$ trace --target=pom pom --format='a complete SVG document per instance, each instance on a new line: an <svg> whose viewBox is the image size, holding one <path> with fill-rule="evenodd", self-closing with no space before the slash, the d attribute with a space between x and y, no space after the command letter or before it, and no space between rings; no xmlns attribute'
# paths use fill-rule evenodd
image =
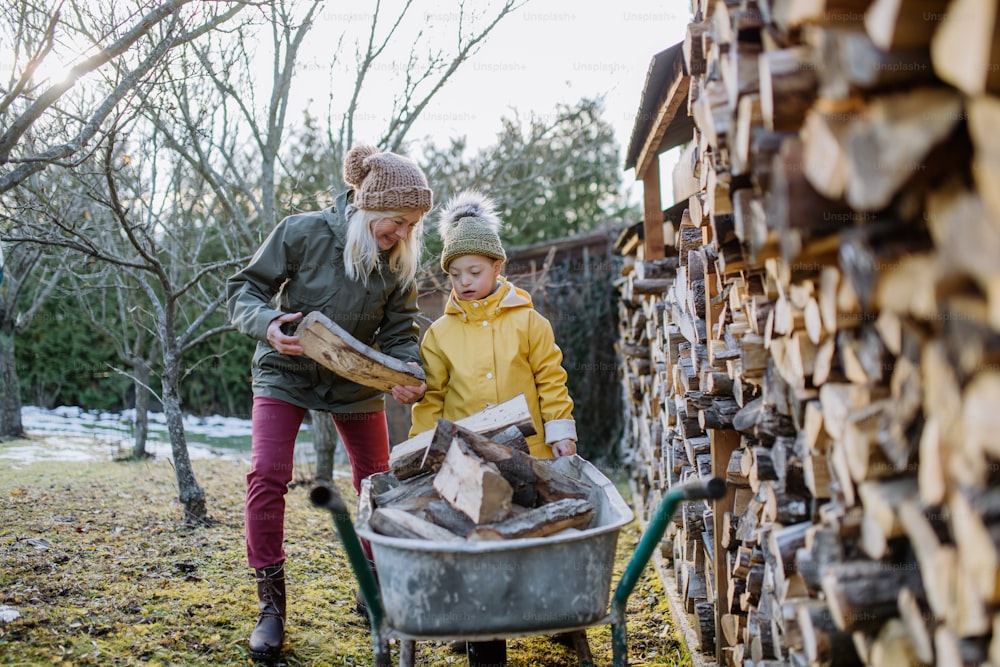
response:
<svg viewBox="0 0 1000 667"><path fill-rule="evenodd" d="M350 149L344 158L343 173L344 181L349 185L356 188L360 186L370 170L370 166L366 165L367 158L378 153L378 149L370 145L359 145Z"/></svg>
<svg viewBox="0 0 1000 667"><path fill-rule="evenodd" d="M474 218L495 233L499 233L500 221L495 212L493 200L476 191L465 191L453 197L443 208L438 221L438 230L441 237L445 238L458 224L464 218Z"/></svg>

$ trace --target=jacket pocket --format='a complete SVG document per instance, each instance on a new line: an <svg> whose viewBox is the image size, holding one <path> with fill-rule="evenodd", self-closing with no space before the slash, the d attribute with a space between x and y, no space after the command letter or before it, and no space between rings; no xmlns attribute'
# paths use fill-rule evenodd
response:
<svg viewBox="0 0 1000 667"><path fill-rule="evenodd" d="M314 310L323 310L326 305L335 295L336 289L332 287L316 287L300 285L290 281L282 291L279 301L279 307L287 312L295 312L300 311L305 314Z"/></svg>

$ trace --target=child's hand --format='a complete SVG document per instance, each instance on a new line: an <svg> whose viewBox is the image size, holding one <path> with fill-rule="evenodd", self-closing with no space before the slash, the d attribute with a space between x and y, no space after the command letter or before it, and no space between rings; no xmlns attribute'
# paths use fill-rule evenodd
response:
<svg viewBox="0 0 1000 667"><path fill-rule="evenodd" d="M420 400L426 391L426 383L422 383L418 386L398 385L392 388L391 392L395 400L400 403L405 405L414 403ZM419 364L411 361L406 364L420 369Z"/></svg>
<svg viewBox="0 0 1000 667"><path fill-rule="evenodd" d="M557 456L569 456L575 454L577 450L576 443L573 439L563 439L550 444L554 455Z"/></svg>

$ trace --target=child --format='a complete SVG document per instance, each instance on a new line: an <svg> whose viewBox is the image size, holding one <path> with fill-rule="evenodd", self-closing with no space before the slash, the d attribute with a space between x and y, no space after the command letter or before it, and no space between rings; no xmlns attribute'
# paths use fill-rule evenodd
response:
<svg viewBox="0 0 1000 667"><path fill-rule="evenodd" d="M549 322L533 308L530 295L500 276L506 255L498 234L500 223L491 200L478 193L468 191L453 198L443 209L438 225L444 243L440 266L450 275L452 290L443 315L429 327L420 346L427 388L423 398L413 406L410 437L434 427L439 417L455 421L524 392L537 432L527 438L531 454L542 459L576 454L576 428L572 415L573 403L566 386L567 374L561 365L562 357ZM504 640L467 643L469 666L506 665L506 644Z"/></svg>
<svg viewBox="0 0 1000 667"><path fill-rule="evenodd" d="M566 386L567 374L561 365L562 357L549 322L533 308L530 295L500 276L506 255L498 234L500 223L491 200L476 192L466 192L455 197L445 206L438 224L444 243L440 266L449 274L453 288L443 315L429 327L420 346L426 377L427 390L422 400L413 406L410 436L434 428L439 417L453 422L524 392L538 433L527 438L531 454L542 459L575 454L577 434L572 414L573 404Z"/></svg>

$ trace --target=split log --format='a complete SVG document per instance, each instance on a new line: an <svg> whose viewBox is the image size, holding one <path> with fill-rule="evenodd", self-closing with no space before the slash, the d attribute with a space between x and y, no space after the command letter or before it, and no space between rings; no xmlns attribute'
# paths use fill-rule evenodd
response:
<svg viewBox="0 0 1000 667"><path fill-rule="evenodd" d="M863 664L856 652L850 634L839 629L833 619L829 609L825 602L813 599L806 599L796 605L796 621L802 637L803 650L810 664L826 664L847 667L859 666Z"/></svg>
<svg viewBox="0 0 1000 667"><path fill-rule="evenodd" d="M699 641L699 647L702 652L714 652L716 644L715 627L715 603L711 601L697 601L694 605L696 635Z"/></svg>
<svg viewBox="0 0 1000 667"><path fill-rule="evenodd" d="M906 667L916 664L917 660L912 641L900 619L893 618L886 622L879 630L871 645L869 655L870 664L881 665L887 667Z"/></svg>
<svg viewBox="0 0 1000 667"><path fill-rule="evenodd" d="M927 167L926 159L932 148L949 137L962 117L961 98L952 91L938 88L918 88L905 92L878 97L861 113L852 118L845 132L845 156L848 161L846 186L844 192L845 199L856 211L877 211L887 206L906 181Z"/></svg>
<svg viewBox="0 0 1000 667"><path fill-rule="evenodd" d="M586 529L594 518L594 507L586 500L566 498L532 509L500 522L483 524L474 528L467 536L469 540L490 540L539 537L550 535L566 529Z"/></svg>
<svg viewBox="0 0 1000 667"><path fill-rule="evenodd" d="M398 480L402 480L426 472L432 471L442 461L450 444L450 439L434 444L435 429L426 431L394 446L390 452L390 470ZM536 432L532 417L523 393L455 422L467 429L488 436L514 425L525 435L532 435Z"/></svg>
<svg viewBox="0 0 1000 667"><path fill-rule="evenodd" d="M505 429L489 436L489 441L506 446L513 450L519 451L525 454L530 454L530 449L524 434L516 425L512 425Z"/></svg>
<svg viewBox="0 0 1000 667"><path fill-rule="evenodd" d="M958 567L958 557L954 545L944 543L950 539L948 522L943 519L943 512L938 509L922 510L913 499L904 501L899 508L900 519L920 566L921 572L921 584L929 606L935 616L943 619L948 615L956 597L956 571Z"/></svg>
<svg viewBox="0 0 1000 667"><path fill-rule="evenodd" d="M772 131L786 131L798 129L808 108L812 105L817 93L818 81L815 67L810 60L809 50L803 46L775 51L764 52L758 57L761 113L765 127Z"/></svg>
<svg viewBox="0 0 1000 667"><path fill-rule="evenodd" d="M512 502L525 507L533 507L537 504L539 496L537 486L539 479L533 468L537 460L527 454L479 434L456 423L440 420L435 435L435 440L442 439L447 440L457 438L485 461L492 463L512 488Z"/></svg>
<svg viewBox="0 0 1000 667"><path fill-rule="evenodd" d="M963 637L942 624L935 629L934 637L936 660L936 667L943 667L953 665L987 665L988 651L987 638L974 636Z"/></svg>
<svg viewBox="0 0 1000 667"><path fill-rule="evenodd" d="M579 480L564 474L555 468L557 459L546 460L531 458L532 471L536 477L535 488L542 503L550 503L565 499L582 499L588 497L590 490L589 486Z"/></svg>
<svg viewBox="0 0 1000 667"><path fill-rule="evenodd" d="M953 530L962 569L970 578L975 590L984 602L991 604L1000 602L1000 489L993 488L982 492L964 489L952 494L949 503ZM997 411L998 405L994 404L993 411Z"/></svg>
<svg viewBox="0 0 1000 667"><path fill-rule="evenodd" d="M476 528L476 524L464 513L456 509L448 502L439 498L428 503L423 509L423 513L431 522L448 530L461 537L467 537L472 530Z"/></svg>
<svg viewBox="0 0 1000 667"><path fill-rule="evenodd" d="M994 129L1000 125L1000 100L995 96L983 96L967 101L969 133L974 147L972 169L978 192L986 206L994 223L1000 219L1000 195L993 186L1000 178L1000 135ZM993 319L993 327L997 328L997 320Z"/></svg>
<svg viewBox="0 0 1000 667"><path fill-rule="evenodd" d="M773 570L776 581L784 580L796 572L795 557L798 549L804 547L807 534L812 524L806 521L792 525L785 526L769 532L766 543L765 558Z"/></svg>
<svg viewBox="0 0 1000 667"><path fill-rule="evenodd" d="M905 0L874 0L865 13L864 25L871 39L878 47L886 50L929 47L933 35L943 18L949 0Z"/></svg>
<svg viewBox="0 0 1000 667"><path fill-rule="evenodd" d="M877 630L884 622L897 615L897 596L900 588L905 586L920 587L920 571L915 563L901 563L897 564L857 560L829 565L822 579L822 587L833 618L840 630L848 632Z"/></svg>
<svg viewBox="0 0 1000 667"><path fill-rule="evenodd" d="M797 136L783 140L779 153L773 157L771 173L771 191L768 201L768 215L769 225L780 238L781 256L787 265L801 263L806 248L822 257L836 251L839 244L835 239L827 243L832 247L817 250L813 248L812 239L829 236L839 231L853 219L853 212L845 203L825 197L810 183L803 169L804 160L802 142Z"/></svg>
<svg viewBox="0 0 1000 667"><path fill-rule="evenodd" d="M443 542L458 541L461 537L442 527L402 510L390 508L376 508L370 519L370 525L375 532L392 537L411 538Z"/></svg>
<svg viewBox="0 0 1000 667"><path fill-rule="evenodd" d="M955 0L949 3L939 28L934 32L931 44L931 54L936 74L968 95L1000 92L1000 70L997 66L1000 38L1000 13L994 3L981 0Z"/></svg>
<svg viewBox="0 0 1000 667"><path fill-rule="evenodd" d="M682 49L684 65L688 76L696 77L706 72L706 59L703 44L702 36L709 28L708 23L688 23Z"/></svg>
<svg viewBox="0 0 1000 667"><path fill-rule="evenodd" d="M807 531L805 538L805 546L796 551L796 572L802 575L811 593L818 593L822 588L822 577L829 565L842 562L845 558L844 548L836 529L829 526L815 525Z"/></svg>
<svg viewBox="0 0 1000 667"><path fill-rule="evenodd" d="M815 46L816 58L824 63L819 72L820 82L819 96L825 99L845 99L862 91L873 91L911 86L935 81L928 51L920 48L887 50L877 47L863 29L858 26L837 26L818 26L810 30L808 41Z"/></svg>
<svg viewBox="0 0 1000 667"><path fill-rule="evenodd" d="M454 438L444 461L434 479L434 487L442 497L458 510L464 513L476 524L492 523L507 517L511 511L513 489L497 469L495 465L484 460L462 445L460 438Z"/></svg>
<svg viewBox="0 0 1000 667"><path fill-rule="evenodd" d="M932 614L925 600L908 588L902 588L899 593L897 604L901 621L909 637L915 658L920 662L930 664L934 661L932 629Z"/></svg>
<svg viewBox="0 0 1000 667"><path fill-rule="evenodd" d="M864 509L862 528L861 548L869 557L878 560L887 554L889 541L905 534L897 509L905 500L917 498L918 486L915 476L906 476L880 480L863 480L857 485L858 495Z"/></svg>
<svg viewBox="0 0 1000 667"><path fill-rule="evenodd" d="M785 32L789 33L803 28L808 24L820 23L824 21L857 22L863 20L864 14L870 0L772 0L769 4L771 18L775 25Z"/></svg>
<svg viewBox="0 0 1000 667"><path fill-rule="evenodd" d="M412 478L405 484L399 484L375 496L373 502L376 507L385 507L417 497L439 497L433 486L433 474L427 474Z"/></svg>
<svg viewBox="0 0 1000 667"><path fill-rule="evenodd" d="M372 348L357 339L337 324L318 311L312 311L302 318L295 331L305 355L346 379L389 393L395 385L418 386L424 382L425 376L422 368L410 365Z"/></svg>
<svg viewBox="0 0 1000 667"><path fill-rule="evenodd" d="M793 436L796 432L794 423L790 417L776 411L772 406L765 404L763 398L757 398L743 406L733 419L733 429L752 435L764 443L770 443L780 436Z"/></svg>

